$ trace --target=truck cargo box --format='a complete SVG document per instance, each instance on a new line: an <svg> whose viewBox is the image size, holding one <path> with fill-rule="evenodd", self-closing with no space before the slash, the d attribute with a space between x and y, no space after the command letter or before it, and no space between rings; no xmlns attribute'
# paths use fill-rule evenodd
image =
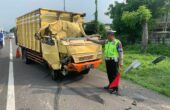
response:
<svg viewBox="0 0 170 110"><path fill-rule="evenodd" d="M91 68L97 68L101 64L102 52L102 46L98 44L86 40L87 35L84 31L83 26L83 22L84 22L83 18L85 14L61 11L45 9L38 9L22 16L17 18L16 26L17 28L17 43L21 48L24 61L28 64L33 61L44 65L48 65L51 71L52 79L55 79L57 74L61 74L65 75L71 72L77 72L83 74L87 74ZM91 35L90 37L97 40L99 39L99 35Z"/></svg>
<svg viewBox="0 0 170 110"><path fill-rule="evenodd" d="M40 45L41 45L39 40L36 40L34 37L36 32L37 33L43 27L49 24L50 23L55 22L57 20L61 20L68 21L72 22L74 16L78 15L82 16L82 20L85 14L68 12L62 11L53 10L49 9L39 9L34 11L33 11L17 18L16 25L17 23L17 44L19 45L35 51L37 52L41 52L41 50Z"/></svg>

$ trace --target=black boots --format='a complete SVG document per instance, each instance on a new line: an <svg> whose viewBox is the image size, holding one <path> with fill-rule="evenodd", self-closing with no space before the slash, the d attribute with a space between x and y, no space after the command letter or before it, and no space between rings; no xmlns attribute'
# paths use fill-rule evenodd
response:
<svg viewBox="0 0 170 110"><path fill-rule="evenodd" d="M110 95L111 94L119 95L119 88L117 87L111 88L110 90L109 86L105 86L104 89L109 91Z"/></svg>
<svg viewBox="0 0 170 110"><path fill-rule="evenodd" d="M117 87L113 87L115 88L110 89L109 92L111 94L119 95L119 88Z"/></svg>
<svg viewBox="0 0 170 110"><path fill-rule="evenodd" d="M109 90L109 86L105 86L104 88L105 90Z"/></svg>

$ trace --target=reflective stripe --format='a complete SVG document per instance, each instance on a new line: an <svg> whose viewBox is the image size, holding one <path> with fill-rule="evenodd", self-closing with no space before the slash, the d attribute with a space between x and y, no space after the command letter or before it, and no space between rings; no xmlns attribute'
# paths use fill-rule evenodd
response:
<svg viewBox="0 0 170 110"><path fill-rule="evenodd" d="M118 58L105 58L105 60L115 60L113 61L118 62Z"/></svg>

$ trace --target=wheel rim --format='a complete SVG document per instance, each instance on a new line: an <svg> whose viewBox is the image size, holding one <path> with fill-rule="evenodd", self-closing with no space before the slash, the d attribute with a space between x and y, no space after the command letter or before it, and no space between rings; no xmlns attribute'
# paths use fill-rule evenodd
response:
<svg viewBox="0 0 170 110"><path fill-rule="evenodd" d="M61 72L63 76L66 76L68 73L69 72L65 69L64 68Z"/></svg>

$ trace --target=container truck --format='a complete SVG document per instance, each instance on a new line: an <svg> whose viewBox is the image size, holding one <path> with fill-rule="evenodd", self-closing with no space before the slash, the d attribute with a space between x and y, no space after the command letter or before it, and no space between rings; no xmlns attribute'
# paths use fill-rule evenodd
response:
<svg viewBox="0 0 170 110"><path fill-rule="evenodd" d="M56 10L46 9L39 9L26 14L17 18L16 23L17 33L16 37L17 43L21 49L22 57L24 61L28 64L33 61L42 64L47 64L51 70L51 74L53 81L60 75L66 75L69 73L75 72L81 74L88 74L91 68L97 68L101 64L102 52L102 48L101 46L90 41L85 40L87 36L85 33L83 27L84 18L85 14L83 13L76 13ZM93 39L99 39L99 35L91 35L90 37Z"/></svg>

